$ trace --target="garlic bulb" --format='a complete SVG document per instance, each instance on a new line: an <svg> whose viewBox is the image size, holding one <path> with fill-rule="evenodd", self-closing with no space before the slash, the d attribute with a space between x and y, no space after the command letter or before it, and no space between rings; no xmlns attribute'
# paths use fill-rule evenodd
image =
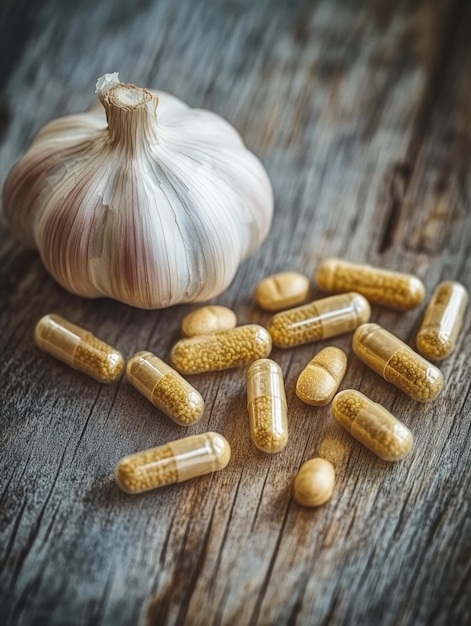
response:
<svg viewBox="0 0 471 626"><path fill-rule="evenodd" d="M260 162L244 145L238 133L220 117L208 111L192 109L173 96L121 83L116 73L103 76L97 83L98 103L85 113L61 118L46 125L35 138L28 152L12 169L4 186L4 212L13 232L23 243L37 248L47 269L62 286L74 294L91 298L107 296L141 308L160 308L183 302L204 301L222 292L233 278L240 261L255 251L267 234L273 213L273 197L270 182Z"/></svg>

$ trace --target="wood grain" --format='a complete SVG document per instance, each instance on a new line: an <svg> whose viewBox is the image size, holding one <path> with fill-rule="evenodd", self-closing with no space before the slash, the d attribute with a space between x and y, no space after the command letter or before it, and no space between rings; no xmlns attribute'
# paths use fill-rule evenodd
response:
<svg viewBox="0 0 471 626"><path fill-rule="evenodd" d="M441 364L446 383L443 394L431 405L418 405L365 368L352 354L349 335L330 342L346 350L350 361L343 387L354 387L383 404L412 429L416 442L414 454L396 465L380 461L346 434L331 419L329 409L308 407L294 396L298 372L324 343L271 353L285 372L291 436L285 452L271 456L258 452L249 441L243 369L191 377L207 402L204 418L195 428L184 430L164 417L125 381L105 388L36 350L31 335L39 316L55 310L129 355L146 348L166 358L190 305L162 311L141 311L107 300L86 301L68 294L50 279L36 253L18 246L2 222L0 230L0 413L1 417L0 622L7 625L162 624L188 625L464 625L471 622L471 488L470 317L468 313L455 353ZM471 39L471 6L465 1L292 0L141 1L41 0L33 12L26 0L4 1L1 12L2 65L0 183L41 125L57 116L83 110L92 100L96 77L117 70L123 80L168 91L193 105L213 109L230 121L264 162L275 188L276 210L272 231L260 251L242 265L231 287L214 302L235 308L240 322L266 323L269 316L254 306L251 293L258 279L286 268L312 275L320 258L329 255L416 273L431 291L441 279L457 279L471 289ZM190 432L221 431L232 444L232 461L225 471L135 497L119 492L111 476L120 456L176 438ZM338 478L332 501L317 510L302 509L291 497L292 480L303 462L318 454L333 462ZM424 307L404 314L374 307L373 318L411 344Z"/></svg>

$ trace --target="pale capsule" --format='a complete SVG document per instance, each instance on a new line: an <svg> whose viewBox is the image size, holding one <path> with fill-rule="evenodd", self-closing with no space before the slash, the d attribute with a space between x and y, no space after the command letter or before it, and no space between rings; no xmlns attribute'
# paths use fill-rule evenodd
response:
<svg viewBox="0 0 471 626"><path fill-rule="evenodd" d="M367 365L386 380L396 386L415 400L425 402L434 400L442 390L443 384L443 377L439 369L430 363L395 336L377 324L370 323L361 325L354 333L352 343L355 354Z"/></svg>
<svg viewBox="0 0 471 626"><path fill-rule="evenodd" d="M251 324L215 333L182 339L175 344L171 353L172 364L183 374L193 374L221 370L246 365L257 359L268 356L271 352L272 344L270 335L266 329L256 324Z"/></svg>
<svg viewBox="0 0 471 626"><path fill-rule="evenodd" d="M281 272L281 273L270 275L258 283L254 291L254 298L256 302L261 308L271 311L277 311L292 307L305 301L309 290L309 279L304 275L297 272Z"/></svg>
<svg viewBox="0 0 471 626"><path fill-rule="evenodd" d="M236 314L230 309L226 307L218 305L208 305L210 306L201 307L191 312L185 316L182 322L181 328L183 336L189 337L203 334L207 334L230 329L235 327L237 322Z"/></svg>
<svg viewBox="0 0 471 626"><path fill-rule="evenodd" d="M278 313L269 320L267 326L275 346L286 348L339 335L353 330L369 319L371 311L368 301L358 293L351 292L314 301L308 304Z"/></svg>
<svg viewBox="0 0 471 626"><path fill-rule="evenodd" d="M464 314L468 300L468 294L464 286L456 282L442 282L437 286L425 311L422 323L416 338L417 350L430 361L440 360L450 355L454 349L456 341L462 326Z"/></svg>
<svg viewBox="0 0 471 626"><path fill-rule="evenodd" d="M179 425L186 426L195 424L203 416L204 402L200 393L177 372L158 357L150 352L142 351L132 356L127 365L126 372L127 378L131 384L155 406L161 410Z"/></svg>
<svg viewBox="0 0 471 626"><path fill-rule="evenodd" d="M403 310L414 308L421 303L425 295L425 287L420 279L412 275L382 269L366 265L355 264L334 258L328 258L320 262L315 275L315 280L318 287L326 291L341 292L353 290L363 295L372 303Z"/></svg>
<svg viewBox="0 0 471 626"><path fill-rule="evenodd" d="M335 420L357 440L382 459L388 461L397 461L409 454L413 446L413 438L409 429L381 405L374 402L359 391L348 389L340 392L334 397L332 405L332 414Z"/></svg>
<svg viewBox="0 0 471 626"><path fill-rule="evenodd" d="M287 445L288 437L287 406L282 371L277 363L269 359L260 359L251 364L247 372L247 404L249 419L251 439L256 447L263 452L274 453L281 451Z"/></svg>
<svg viewBox="0 0 471 626"><path fill-rule="evenodd" d="M124 457L118 462L115 472L115 479L119 487L124 491L131 494L137 494L166 485L185 481L198 476L221 470L226 467L230 459L231 451L228 441L220 434L213 432L209 432L180 439L157 447Z"/></svg>
<svg viewBox="0 0 471 626"><path fill-rule="evenodd" d="M109 383L117 381L122 375L124 368L124 359L119 351L95 337L91 332L72 323L57 314L50 314L41 318L36 325L34 335L35 343L40 349L73 368L88 375L101 383Z"/></svg>
<svg viewBox="0 0 471 626"><path fill-rule="evenodd" d="M331 498L335 484L335 471L333 465L327 460L320 458L314 458L303 464L295 478L294 483L294 497L298 504L308 507L315 507L323 505Z"/></svg>
<svg viewBox="0 0 471 626"><path fill-rule="evenodd" d="M337 391L342 381L346 371L347 363L347 358L343 350L332 346L329 346L318 352L302 371L297 379L296 388L296 395L303 401L308 404L316 406L323 406L329 403Z"/></svg>

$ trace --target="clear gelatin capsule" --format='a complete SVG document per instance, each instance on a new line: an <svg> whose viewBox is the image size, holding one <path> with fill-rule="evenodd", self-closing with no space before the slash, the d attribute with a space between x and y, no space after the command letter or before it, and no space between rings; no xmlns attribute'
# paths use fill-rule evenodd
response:
<svg viewBox="0 0 471 626"><path fill-rule="evenodd" d="M409 454L413 446L413 436L408 428L381 405L374 402L357 390L348 389L340 392L334 397L332 405L332 415L337 422L358 441L383 460L388 461L397 461Z"/></svg>
<svg viewBox="0 0 471 626"><path fill-rule="evenodd" d="M267 277L258 283L254 292L254 298L256 302L261 308L271 311L277 311L298 305L306 300L309 289L309 279L304 275L297 272L282 272Z"/></svg>
<svg viewBox="0 0 471 626"><path fill-rule="evenodd" d="M266 329L256 324L251 324L215 333L182 339L175 344L171 353L171 362L182 374L192 374L223 370L248 364L257 359L268 356L271 352L272 344L270 335Z"/></svg>
<svg viewBox="0 0 471 626"><path fill-rule="evenodd" d="M248 409L251 439L256 447L263 452L270 453L280 452L286 446L288 439L287 407L282 370L277 363L269 359L260 359L251 364L247 372L247 405Z"/></svg>
<svg viewBox="0 0 471 626"><path fill-rule="evenodd" d="M361 326L354 333L352 343L355 354L367 365L387 381L393 384L415 400L422 402L434 400L442 390L443 384L443 377L439 369L426 360L398 338L377 324L368 323Z"/></svg>
<svg viewBox="0 0 471 626"><path fill-rule="evenodd" d="M347 364L347 358L343 350L333 346L329 346L318 352L302 371L297 380L296 389L296 395L305 403L316 406L324 406L331 401L338 389L345 375Z"/></svg>
<svg viewBox="0 0 471 626"><path fill-rule="evenodd" d="M407 310L418 306L422 301L425 295L425 288L421 280L415 276L407 274L385 270L367 265L355 264L335 258L328 258L321 261L315 275L315 281L318 287L326 291L341 292L353 290L363 295L372 303L401 310Z"/></svg>
<svg viewBox="0 0 471 626"><path fill-rule="evenodd" d="M150 352L142 351L132 356L127 365L126 370L127 380L155 406L161 410L179 425L188 426L197 422L203 414L204 408L204 402L200 393L177 372L158 357Z"/></svg>
<svg viewBox="0 0 471 626"><path fill-rule="evenodd" d="M461 329L468 300L467 290L459 283L450 281L441 283L437 286L425 311L422 323L417 335L416 342L418 351L430 361L438 361L450 355L454 350L457 338Z"/></svg>
<svg viewBox="0 0 471 626"><path fill-rule="evenodd" d="M88 375L101 383L109 383L117 381L122 375L124 368L124 359L119 351L95 337L91 332L78 326L55 314L48 314L40 319L35 328L34 338L36 344L40 349L73 368Z"/></svg>
<svg viewBox="0 0 471 626"><path fill-rule="evenodd" d="M369 319L371 312L368 301L360 294L352 292L325 298L291 309L278 313L270 319L267 326L275 346L283 348L291 347L314 341L325 339L351 331Z"/></svg>
<svg viewBox="0 0 471 626"><path fill-rule="evenodd" d="M164 445L130 455L123 458L118 462L115 472L115 480L119 487L124 491L131 494L137 494L170 484L184 481L225 468L230 460L231 450L228 441L220 434L213 432L208 432L173 441Z"/></svg>

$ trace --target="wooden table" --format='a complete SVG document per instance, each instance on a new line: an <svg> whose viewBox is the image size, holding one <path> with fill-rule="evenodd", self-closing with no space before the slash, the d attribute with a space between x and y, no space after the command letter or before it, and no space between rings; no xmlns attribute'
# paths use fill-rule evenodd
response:
<svg viewBox="0 0 471 626"><path fill-rule="evenodd" d="M189 434L159 413L125 381L104 387L38 351L32 340L33 326L41 316L53 310L88 328L129 356L143 348L167 358L189 304L162 311L142 311L108 300L84 300L68 294L48 276L37 254L18 245L2 222L0 238L0 295L1 397L0 622L6 625L165 624L208 625L462 625L471 623L470 404L471 334L468 314L455 353L440 364L447 384L433 404L417 404L364 367L352 352L348 334L328 342L346 349L350 365L342 387L355 387L380 402L413 430L416 444L412 455L397 464L383 463L339 428L327 408L310 408L295 397L297 375L321 344L271 352L285 374L291 438L285 451L271 457L255 450L248 435L244 369L192 377L206 401L205 416L190 432L219 431L232 443L232 460L225 471L135 497L120 492L113 481L113 468L121 456ZM241 323L266 323L269 317L253 304L252 289L264 275L290 268L312 276L321 257L334 256L417 274L431 291L441 279L456 279L471 288L471 3L441 0L414 2L340 0L124 1L5 0L1 10L2 76L0 182L42 124L60 115L84 110L93 99L96 77L117 70L124 81L166 90L195 106L213 109L232 123L265 165L274 186L276 209L271 233L262 248L241 266L230 288L214 301L234 308ZM338 480L331 502L316 510L303 509L292 500L292 480L302 463L317 454L333 460ZM374 306L372 318L412 345L424 306L404 314ZM312 286L311 299L322 295Z"/></svg>

